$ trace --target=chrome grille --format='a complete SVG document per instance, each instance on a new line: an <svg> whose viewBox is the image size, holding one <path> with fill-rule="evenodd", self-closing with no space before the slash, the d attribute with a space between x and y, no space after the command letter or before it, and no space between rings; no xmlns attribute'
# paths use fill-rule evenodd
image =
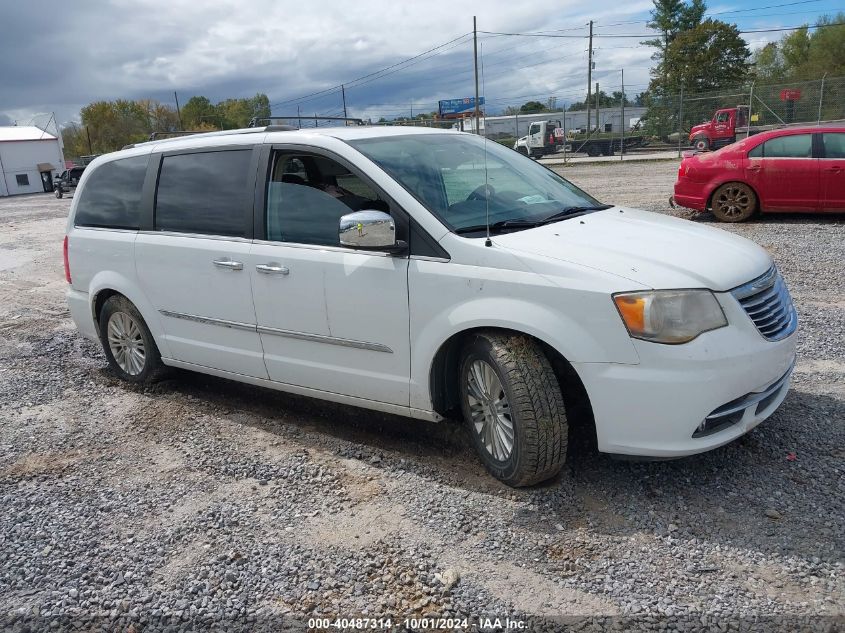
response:
<svg viewBox="0 0 845 633"><path fill-rule="evenodd" d="M754 323L763 337L772 341L784 339L794 332L797 326L797 316L789 292L783 279L774 266L768 272L752 281L731 291Z"/></svg>

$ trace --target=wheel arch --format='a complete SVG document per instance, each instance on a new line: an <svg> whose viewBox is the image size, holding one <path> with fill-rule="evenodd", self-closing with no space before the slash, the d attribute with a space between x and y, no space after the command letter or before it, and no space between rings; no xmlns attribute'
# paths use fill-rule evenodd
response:
<svg viewBox="0 0 845 633"><path fill-rule="evenodd" d="M433 410L446 417L460 417L460 410L458 377L461 352L468 339L478 333L489 332L528 337L537 343L552 366L563 394L567 413L571 425L579 429L592 429L592 437L595 437L594 419L589 396L580 377L569 360L549 343L534 335L515 329L501 327L479 326L465 329L453 334L440 345L432 360L428 378L430 394Z"/></svg>
<svg viewBox="0 0 845 633"><path fill-rule="evenodd" d="M89 286L89 290L91 317L94 322L96 333L100 334L99 319L103 307L109 298L116 295L121 295L131 302L139 312L144 320L163 356L167 353L169 357L169 349L164 338L160 319L158 313L148 302L144 293L127 278L113 271L104 271L93 278Z"/></svg>

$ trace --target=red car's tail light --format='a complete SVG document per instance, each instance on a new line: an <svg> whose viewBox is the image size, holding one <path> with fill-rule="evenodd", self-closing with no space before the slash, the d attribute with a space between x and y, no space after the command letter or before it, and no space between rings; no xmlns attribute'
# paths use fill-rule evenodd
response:
<svg viewBox="0 0 845 633"><path fill-rule="evenodd" d="M63 243L63 258L65 274L66 281L69 283L72 283L70 269L69 265L68 250L68 236L65 236Z"/></svg>

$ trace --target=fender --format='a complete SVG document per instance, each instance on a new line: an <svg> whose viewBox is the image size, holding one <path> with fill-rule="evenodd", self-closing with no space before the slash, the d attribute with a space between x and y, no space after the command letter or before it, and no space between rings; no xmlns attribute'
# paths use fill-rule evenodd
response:
<svg viewBox="0 0 845 633"><path fill-rule="evenodd" d="M140 312L156 343L162 356L170 358L170 351L165 338L160 316L136 282L115 271L102 271L95 274L88 286L89 300L89 309L99 331L99 327L94 314L97 295L104 290L113 290L127 297Z"/></svg>
<svg viewBox="0 0 845 633"><path fill-rule="evenodd" d="M430 389L430 374L438 352L445 342L455 335L470 330L482 328L508 329L529 335L550 346L571 362L611 362L629 364L639 364L639 358L626 332L617 322L620 317L611 311L613 306L604 298L615 334L605 336L607 328L601 326L601 317L597 316L587 327L562 311L550 309L547 305L499 295L476 298L444 310L412 335L412 360L410 394L410 407L431 409L433 405Z"/></svg>

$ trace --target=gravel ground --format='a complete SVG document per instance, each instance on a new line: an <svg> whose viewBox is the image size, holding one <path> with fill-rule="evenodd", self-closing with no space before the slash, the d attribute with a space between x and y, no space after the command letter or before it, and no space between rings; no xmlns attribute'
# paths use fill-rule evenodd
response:
<svg viewBox="0 0 845 633"><path fill-rule="evenodd" d="M395 627L411 616L467 617L470 630L497 630L478 618L522 618L536 630L624 630L795 630L809 622L824 631L842 627L845 610L845 466L845 217L777 216L727 228L770 249L791 287L800 317L799 359L791 392L777 414L745 437L711 453L671 462L619 462L587 449L575 450L560 477L541 487L512 491L488 477L456 423L435 425L332 405L181 371L151 388L131 388L110 374L101 350L75 333L64 302L61 244L69 200L39 195L0 200L0 629L243 630L296 628L310 616L392 616ZM602 200L712 222L713 218L668 209L676 161L568 166L558 170Z"/></svg>

